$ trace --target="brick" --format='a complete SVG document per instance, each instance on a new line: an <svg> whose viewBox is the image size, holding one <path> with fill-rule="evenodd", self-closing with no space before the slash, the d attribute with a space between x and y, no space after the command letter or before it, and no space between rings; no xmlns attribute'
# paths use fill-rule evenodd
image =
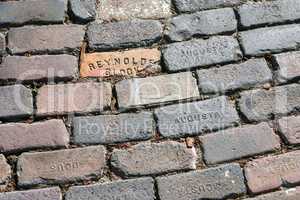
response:
<svg viewBox="0 0 300 200"><path fill-rule="evenodd" d="M31 124L21 123L13 123L0 125L0 138L1 136L0 145L0 152L18 152L22 150L34 149L41 148L50 148L67 147L69 140L69 134L62 120L52 119L54 120L48 120L43 122L39 122Z"/></svg>
<svg viewBox="0 0 300 200"><path fill-rule="evenodd" d="M142 113L133 114L105 115L82 117L75 117L73 121L73 131L74 143L79 144L107 144L132 141L147 140L154 136L154 129L155 125L154 123L153 114L149 112L140 112Z"/></svg>
<svg viewBox="0 0 300 200"><path fill-rule="evenodd" d="M287 114L291 112L299 109L300 93L300 86L297 84L290 84L292 85L281 86L273 88L269 90L257 89L258 90L246 91L241 93L241 98L239 101L239 106L241 111L246 118L251 121L258 121L270 119L274 115L280 115Z"/></svg>
<svg viewBox="0 0 300 200"><path fill-rule="evenodd" d="M147 46L159 41L161 39L163 30L162 25L159 21L149 20L142 20L134 19L136 20L124 21L104 24L96 23L92 23L88 28L87 34L90 48L96 50L105 50L134 47Z"/></svg>
<svg viewBox="0 0 300 200"><path fill-rule="evenodd" d="M24 1L12 1L0 2L0 25L18 25L32 23L63 23L64 19L65 12L64 7L64 0L45 0L41 1L37 0L28 0Z"/></svg>
<svg viewBox="0 0 300 200"><path fill-rule="evenodd" d="M22 85L15 85L11 86L4 86L0 87L0 119L24 118L30 116L33 112L33 99L31 90Z"/></svg>
<svg viewBox="0 0 300 200"><path fill-rule="evenodd" d="M114 150L112 154L111 160L111 164L114 168L125 176L135 176L150 175L159 174L181 170L185 170L196 169L196 163L197 157L196 153L195 148L187 148L185 144L182 144L177 142L167 141L169 142L157 143L142 143L125 150Z"/></svg>
<svg viewBox="0 0 300 200"><path fill-rule="evenodd" d="M6 42L5 35L1 33L0 34L0 56L4 54L5 54L6 50Z"/></svg>
<svg viewBox="0 0 300 200"><path fill-rule="evenodd" d="M202 144L202 148L204 152L204 158L207 164L214 164L233 160L274 151L280 148L280 139L269 126L267 123L262 123L257 125L247 125L237 128L229 129L212 134L200 137L200 140Z"/></svg>
<svg viewBox="0 0 300 200"><path fill-rule="evenodd" d="M103 146L94 146L90 147L80 148L75 149L61 150L46 152L28 153L24 153L19 156L17 167L18 181L18 185L22 187L43 184L60 184L91 179L102 175L105 164L105 157L106 151Z"/></svg>
<svg viewBox="0 0 300 200"><path fill-rule="evenodd" d="M83 200L81 199L97 200L100 198L108 200L122 199L123 200L152 200L156 199L154 189L154 180L151 178L140 178L136 179L117 181L108 183L100 184L85 186L81 186L71 187L66 194L66 200Z"/></svg>
<svg viewBox="0 0 300 200"><path fill-rule="evenodd" d="M0 74L0 80L26 81L45 80L72 80L77 76L78 72L78 61L75 56L67 55L44 55L42 56L33 56L29 57L21 56L8 56L3 58L2 64L0 64L1 69Z"/></svg>
<svg viewBox="0 0 300 200"><path fill-rule="evenodd" d="M286 142L291 145L300 144L300 117L292 116L290 117L284 117L278 120L279 130Z"/></svg>
<svg viewBox="0 0 300 200"><path fill-rule="evenodd" d="M230 36L214 36L209 39L205 40L201 39L177 43L167 45L162 51L163 55L163 59L165 64L168 71L175 71L184 70L197 67L201 67L211 65L225 63L239 60L242 54L239 48L239 45L236 39Z"/></svg>
<svg viewBox="0 0 300 200"><path fill-rule="evenodd" d="M0 193L0 200L28 200L26 199L35 200L62 200L62 196L61 191L59 187L51 187L53 188L38 189L22 191L17 191L4 193Z"/></svg>
<svg viewBox="0 0 300 200"><path fill-rule="evenodd" d="M187 173L180 174L157 178L158 190L159 195L161 200L183 200L206 199L222 199L242 194L246 192L246 188L244 184L244 179L242 170L238 164L232 164L228 165L225 165L200 171L195 171Z"/></svg>
<svg viewBox="0 0 300 200"><path fill-rule="evenodd" d="M171 19L169 23L170 23L169 30L167 33L168 38L172 41L181 41L189 39L195 36L201 36L218 34L227 33L231 33L235 31L237 27L237 23L233 9L229 8L222 9L218 9L206 11L199 12L192 14L188 14L180 15Z"/></svg>
<svg viewBox="0 0 300 200"><path fill-rule="evenodd" d="M292 188L281 191L271 193L264 195L259 196L255 198L248 198L244 200L298 200L300 197L300 187L295 187L297 188Z"/></svg>
<svg viewBox="0 0 300 200"><path fill-rule="evenodd" d="M110 107L112 95L112 91L110 83L102 82L88 82L84 83L65 84L51 85L47 85L43 86L38 90L37 101L37 116L56 115L61 115L73 113L86 113L90 112L103 111Z"/></svg>
<svg viewBox="0 0 300 200"><path fill-rule="evenodd" d="M240 33L240 39L241 43L246 55L251 56L255 56L262 55L270 53L277 53L286 50L292 50L297 49L300 41L300 25L282 25L284 26L269 27L246 31Z"/></svg>
<svg viewBox="0 0 300 200"><path fill-rule="evenodd" d="M137 78L126 80L121 81L116 84L116 88L118 99L118 104L120 109L125 109L135 107L139 107L147 105L153 105L172 101L188 99L199 97L199 92L197 86L196 79L193 77L191 72L184 72L184 73L164 75L153 77L141 78Z"/></svg>
<svg viewBox="0 0 300 200"><path fill-rule="evenodd" d="M12 54L35 53L57 53L66 52L80 47L84 38L85 33L84 26L76 25L50 25L48 26L28 26L16 28L11 28L8 33L8 48Z"/></svg>
<svg viewBox="0 0 300 200"><path fill-rule="evenodd" d="M251 2L242 5L238 8L238 12L240 19L242 27L249 27L263 25L268 25L276 23L282 23L286 22L293 21L300 19L300 4L298 0L278 0L274 1Z"/></svg>
<svg viewBox="0 0 300 200"><path fill-rule="evenodd" d="M235 64L223 66L219 68L215 68L199 70L197 71L199 83L200 88L203 93L224 93L228 91L231 91L239 89L246 89L260 85L272 81L272 73L264 59L252 59L240 64Z"/></svg>
<svg viewBox="0 0 300 200"><path fill-rule="evenodd" d="M157 121L157 125L159 133L164 137L171 138L177 138L186 136L190 136L199 135L205 132L210 131L218 130L224 128L232 126L239 122L239 118L233 104L227 100L228 99L224 96L215 98L208 100L189 103L173 105L162 107L155 110L155 114Z"/></svg>
<svg viewBox="0 0 300 200"><path fill-rule="evenodd" d="M7 162L5 157L1 154L0 155L0 190L1 188L1 187L5 187L5 186L11 177L11 168L9 164ZM1 196L0 197L1 200ZM1 192L0 194L1 195Z"/></svg>
<svg viewBox="0 0 300 200"><path fill-rule="evenodd" d="M259 193L276 189L282 186L292 185L296 184L300 182L300 150L276 156L272 156L254 160L246 164L245 169L244 167L245 173L245 177L246 177L249 189L253 193Z"/></svg>
<svg viewBox="0 0 300 200"><path fill-rule="evenodd" d="M94 20L96 17L96 0L71 0L69 1L70 5L70 8L76 20L80 21L81 22L88 22Z"/></svg>

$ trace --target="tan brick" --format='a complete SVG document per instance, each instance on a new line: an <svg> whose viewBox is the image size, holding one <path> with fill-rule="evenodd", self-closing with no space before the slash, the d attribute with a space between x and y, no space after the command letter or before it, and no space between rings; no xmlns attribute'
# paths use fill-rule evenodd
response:
<svg viewBox="0 0 300 200"><path fill-rule="evenodd" d="M53 188L38 189L22 191L17 191L4 193L0 193L0 200L62 200L62 196L61 191L59 187L51 187Z"/></svg>
<svg viewBox="0 0 300 200"><path fill-rule="evenodd" d="M0 155L0 190L1 188L1 187L6 185L7 182L11 176L11 168L10 166L7 162L5 157L1 154ZM1 200L1 197L0 199Z"/></svg>

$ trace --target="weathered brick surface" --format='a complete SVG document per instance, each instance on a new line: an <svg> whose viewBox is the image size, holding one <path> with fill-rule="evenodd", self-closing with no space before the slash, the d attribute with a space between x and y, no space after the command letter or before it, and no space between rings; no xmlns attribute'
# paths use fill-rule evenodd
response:
<svg viewBox="0 0 300 200"><path fill-rule="evenodd" d="M138 107L146 105L150 105L162 103L172 101L188 99L199 97L199 92L197 86L196 79L193 77L191 72L183 72L183 73L163 75L153 77L141 78L136 78L128 80L124 80L116 84L116 88L118 99L119 108L124 109L134 107Z"/></svg>
<svg viewBox="0 0 300 200"><path fill-rule="evenodd" d="M75 149L52 151L46 152L28 153L24 153L19 157L17 165L18 183L19 186L28 186L41 184L45 184L64 183L83 180L87 180L94 177L102 175L105 164L105 155L106 151L103 146L93 146L91 147L79 148Z"/></svg>
<svg viewBox="0 0 300 200"><path fill-rule="evenodd" d="M185 144L170 141L156 144L154 143L142 143L132 147L132 148L125 150L114 150L111 159L111 165L125 176L132 176L149 175L158 174L180 170L196 169L196 161L197 157L196 152L194 148L187 148Z"/></svg>
<svg viewBox="0 0 300 200"><path fill-rule="evenodd" d="M70 0L69 2L71 11L76 19L81 22L87 22L95 19L96 15L96 0Z"/></svg>
<svg viewBox="0 0 300 200"><path fill-rule="evenodd" d="M103 24L97 23L93 23L88 27L87 34L89 42L89 47L93 49L100 50L116 49L120 48L137 47L149 45L153 44L161 39L163 30L162 25L159 21L149 20L140 20L136 19L129 21L123 21L112 23Z"/></svg>
<svg viewBox="0 0 300 200"><path fill-rule="evenodd" d="M247 180L248 186L252 193L258 193L267 191L278 188L282 186L285 186L298 183L300 182L300 151L296 151L288 153L282 155L263 158L252 161L246 164L245 169L245 176Z"/></svg>
<svg viewBox="0 0 300 200"><path fill-rule="evenodd" d="M180 174L164 177L157 178L158 186L158 192L161 200L183 200L206 199L223 199L232 195L237 195L247 192L244 183L244 179L242 170L238 164L231 164L229 165L224 165L216 168L212 168L200 171L196 171L187 173Z"/></svg>
<svg viewBox="0 0 300 200"><path fill-rule="evenodd" d="M298 109L299 109L300 93L300 85L296 84L290 84L292 85L281 86L273 88L269 90L257 89L259 90L246 91L241 93L241 98L239 101L239 106L242 113L246 116L248 120L253 121L257 121L269 119L273 114L277 115L286 114Z"/></svg>
<svg viewBox="0 0 300 200"><path fill-rule="evenodd" d="M281 23L300 19L300 2L297 0L276 0L274 1L251 2L242 5L238 8L238 12L240 17L242 27L248 27L262 25L277 23Z"/></svg>
<svg viewBox="0 0 300 200"><path fill-rule="evenodd" d="M217 130L228 127L232 126L237 123L238 123L239 119L237 112L235 109L233 104L229 102L225 96L220 97L208 100L183 104L173 105L168 106L159 108L155 110L155 114L157 119L159 133L164 137L169 137L174 138L195 135L199 135L204 132L209 131Z"/></svg>
<svg viewBox="0 0 300 200"><path fill-rule="evenodd" d="M151 178L138 178L140 179L135 179L119 181L101 184L85 186L79 186L70 188L66 195L66 200L81 200L85 199L94 200L104 199L109 200L114 200L118 199L127 200L152 200L156 199L154 189L154 180Z"/></svg>
<svg viewBox="0 0 300 200"><path fill-rule="evenodd" d="M300 196L300 187L295 187L297 188L293 188L287 189L283 191L274 192L269 194L259 196L255 198L248 198L244 200L299 200Z"/></svg>
<svg viewBox="0 0 300 200"><path fill-rule="evenodd" d="M142 113L133 114L106 115L93 116L83 117L75 117L73 121L73 130L74 142L77 144L108 144L112 143L133 141L140 140L145 140L149 139L154 136L154 123L153 114L149 112L140 112Z"/></svg>
<svg viewBox="0 0 300 200"><path fill-rule="evenodd" d="M37 0L28 0L24 1L14 1L0 2L0 25L20 25L26 23L63 23L65 13L64 0L45 0L41 1Z"/></svg>
<svg viewBox="0 0 300 200"><path fill-rule="evenodd" d="M48 120L44 122L39 122L31 124L21 123L13 123L0 125L0 152L13 152L30 149L43 148L49 148L66 147L69 142L69 134L62 120L52 119L54 120Z"/></svg>
<svg viewBox="0 0 300 200"><path fill-rule="evenodd" d="M241 32L240 35L241 42L245 52L245 54L250 56L267 54L268 53L273 53L280 52L284 50L292 50L298 48L300 40L300 25L295 24L293 25L287 25L272 27L263 28Z"/></svg>
<svg viewBox="0 0 300 200"><path fill-rule="evenodd" d="M3 185L4 187L11 176L11 168L9 164L7 162L5 157L1 154L0 155L0 189ZM1 196L1 192L0 194Z"/></svg>
<svg viewBox="0 0 300 200"><path fill-rule="evenodd" d="M27 117L33 113L33 103L32 94L31 90L22 85L16 85L12 86L4 86L0 87L0 119L5 119L20 118Z"/></svg>
<svg viewBox="0 0 300 200"><path fill-rule="evenodd" d="M247 125L237 128L229 129L212 134L200 137L201 142L204 153L204 158L207 164L214 164L226 161L229 161L245 157L251 156L268 152L273 151L280 148L280 139L272 130L267 123L262 123L257 125Z"/></svg>
<svg viewBox="0 0 300 200"><path fill-rule="evenodd" d="M222 93L238 89L246 89L272 81L272 73L264 59L252 59L240 64L235 64L219 67L221 68L214 68L202 70L197 71L199 83L200 88L203 93Z"/></svg>
<svg viewBox="0 0 300 200"><path fill-rule="evenodd" d="M84 26L76 25L50 25L48 26L28 26L16 28L11 28L8 33L8 48L12 54L20 54L28 52L31 53L37 53L58 52L62 52L75 49L80 47L84 37L85 33Z"/></svg>
<svg viewBox="0 0 300 200"><path fill-rule="evenodd" d="M99 83L95 82L88 82L84 83L66 84L50 85L46 85L42 87L38 90L37 101L37 115L41 116L50 115L61 115L71 113L86 113L91 112L102 111L110 106L111 103L112 91L110 83L102 82Z"/></svg>
<svg viewBox="0 0 300 200"><path fill-rule="evenodd" d="M75 56L67 55L45 55L41 56L34 56L30 57L20 56L8 56L3 58L2 64L0 64L0 80L13 80L22 81L45 80L70 80L76 77L78 72L78 61Z"/></svg>
<svg viewBox="0 0 300 200"><path fill-rule="evenodd" d="M280 132L283 136L285 140L288 144L292 144L292 145L296 144L300 144L300 117L292 116L290 117L284 117L278 120L279 130Z"/></svg>
<svg viewBox="0 0 300 200"><path fill-rule="evenodd" d="M166 46L163 50L163 59L168 71L175 71L198 67L206 66L216 64L224 63L239 60L242 53L239 48L239 45L236 39L230 36L216 36L206 40L198 39L200 40L193 40L185 42L170 44Z"/></svg>
<svg viewBox="0 0 300 200"><path fill-rule="evenodd" d="M209 35L225 33L234 32L237 27L237 23L234 12L232 8L226 8L220 9L198 12L193 14L188 14L180 15L171 19L169 23L170 23L169 30L167 33L168 38L172 41L181 41L189 39L194 36L205 35Z"/></svg>
<svg viewBox="0 0 300 200"><path fill-rule="evenodd" d="M0 34L0 56L4 54L6 50L6 46L5 35L1 33Z"/></svg>
<svg viewBox="0 0 300 200"><path fill-rule="evenodd" d="M21 191L17 191L4 193L0 193L0 200L62 200L62 196L61 191L59 187L51 187L53 188L38 189Z"/></svg>

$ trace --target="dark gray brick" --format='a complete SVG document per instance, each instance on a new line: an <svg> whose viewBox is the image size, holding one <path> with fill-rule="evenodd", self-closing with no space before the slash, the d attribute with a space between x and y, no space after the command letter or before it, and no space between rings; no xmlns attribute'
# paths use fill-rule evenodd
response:
<svg viewBox="0 0 300 200"><path fill-rule="evenodd" d="M229 165L224 165L219 167L198 171L157 178L158 188L158 192L161 200L183 200L206 199L224 199L229 196L242 194L246 192L246 188L244 184L244 178L242 170L238 164L231 164Z"/></svg>
<svg viewBox="0 0 300 200"><path fill-rule="evenodd" d="M5 35L1 33L0 34L0 56L4 54L6 50L6 40L5 42L6 38L5 40Z"/></svg>
<svg viewBox="0 0 300 200"><path fill-rule="evenodd" d="M38 189L22 191L17 191L4 193L0 193L0 200L43 200L62 200L62 196L61 191L59 187L51 187L53 188Z"/></svg>
<svg viewBox="0 0 300 200"><path fill-rule="evenodd" d="M243 200L299 200L300 198L300 187L295 187L297 188L292 188L281 191L271 193L259 196L254 198L248 198Z"/></svg>
<svg viewBox="0 0 300 200"><path fill-rule="evenodd" d="M188 69L192 68L224 63L239 60L242 54L240 50L239 45L236 39L230 36L216 36L206 40L201 39L184 42L176 43L168 45L162 51L163 55L163 59L168 71L175 71Z"/></svg>
<svg viewBox="0 0 300 200"><path fill-rule="evenodd" d="M282 135L284 139L288 144L293 145L300 144L300 116L291 116L289 117L284 117L278 120L278 127L279 131Z"/></svg>
<svg viewBox="0 0 300 200"><path fill-rule="evenodd" d="M69 1L70 5L70 8L75 18L81 22L87 22L95 19L96 15L96 0L71 0Z"/></svg>

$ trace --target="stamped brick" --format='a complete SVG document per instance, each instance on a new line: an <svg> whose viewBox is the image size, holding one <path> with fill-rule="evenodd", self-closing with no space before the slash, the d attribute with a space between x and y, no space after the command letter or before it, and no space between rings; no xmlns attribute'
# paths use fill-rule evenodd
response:
<svg viewBox="0 0 300 200"><path fill-rule="evenodd" d="M105 115L82 117L75 117L73 121L73 130L74 142L77 144L107 144L123 142L143 140L147 140L154 136L155 128L153 114L149 112L142 112L136 114L130 113L115 115Z"/></svg>
<svg viewBox="0 0 300 200"><path fill-rule="evenodd" d="M111 83L101 82L88 82L84 83L65 84L51 85L47 85L43 86L38 90L37 101L37 116L56 115L61 115L73 113L86 113L91 112L102 111L110 107L112 95Z"/></svg>
<svg viewBox="0 0 300 200"><path fill-rule="evenodd" d="M8 33L8 48L12 54L35 53L62 52L71 51L75 49L80 47L84 38L85 33L84 26L76 25L51 25L47 26L28 26L15 28L11 28Z"/></svg>
<svg viewBox="0 0 300 200"><path fill-rule="evenodd" d="M248 198L244 200L298 200L300 197L300 187L295 187L297 188L292 188L284 190L285 191L280 191L271 193L264 195L259 196L255 198Z"/></svg>
<svg viewBox="0 0 300 200"><path fill-rule="evenodd" d="M202 39L170 44L165 47L162 52L164 61L168 71L176 71L188 69L198 67L209 66L209 65L225 63L239 60L242 54L240 50L239 45L236 39L230 36L216 36L206 40L202 40Z"/></svg>
<svg viewBox="0 0 300 200"><path fill-rule="evenodd" d="M0 80L26 81L43 80L72 80L77 76L78 72L78 61L75 56L67 55L44 55L42 56L33 56L29 57L21 56L8 56L3 58L2 64L0 64Z"/></svg>
<svg viewBox="0 0 300 200"><path fill-rule="evenodd" d="M300 25L294 24L296 25L287 25L271 27L263 28L241 32L240 35L240 40L246 55L250 56L261 55L271 53L275 53L280 52L286 50L292 50L297 49L300 42Z"/></svg>
<svg viewBox="0 0 300 200"><path fill-rule="evenodd" d="M218 130L224 128L232 126L239 122L239 118L233 104L224 96L208 100L189 103L184 104L172 105L159 108L155 110L155 115L157 119L157 123L158 129L160 133L163 137L172 138L177 138L187 136L199 135L205 132L210 131Z"/></svg>
<svg viewBox="0 0 300 200"><path fill-rule="evenodd" d="M80 73L81 77L110 77L114 76L129 77L136 77L142 75L152 74L160 72L161 68L159 64L161 55L159 50L156 48L152 49L137 49L125 51L110 52L85 54L81 60Z"/></svg>
<svg viewBox="0 0 300 200"><path fill-rule="evenodd" d="M9 164L7 162L5 157L1 154L0 155L0 190L1 188L1 187L5 187L5 186L10 178L11 176L11 168ZM1 192L0 194L0 200L1 198Z"/></svg>
<svg viewBox="0 0 300 200"><path fill-rule="evenodd" d="M240 64L235 64L223 66L219 68L215 68L200 70L197 71L199 83L200 88L203 93L224 93L228 91L232 91L238 89L246 89L260 85L272 81L272 73L264 59L252 59Z"/></svg>
<svg viewBox="0 0 300 200"><path fill-rule="evenodd" d="M4 54L5 54L6 48L6 40L5 42L6 38L5 40L5 35L1 33L0 34L0 56Z"/></svg>
<svg viewBox="0 0 300 200"><path fill-rule="evenodd" d="M245 171L245 176L247 180L248 186L252 193L259 193L276 189L282 186L297 184L300 182L300 151L296 151L276 156L274 156L258 159L247 163L244 169Z"/></svg>
<svg viewBox="0 0 300 200"><path fill-rule="evenodd" d="M53 187L51 188L39 189L20 191L8 192L4 193L0 193L0 200L30 200L62 200L62 196L61 191L59 187Z"/></svg>
<svg viewBox="0 0 300 200"><path fill-rule="evenodd" d="M242 194L246 192L246 188L244 184L244 179L242 170L238 164L231 164L229 165L225 165L200 171L195 171L187 173L180 174L157 178L158 190L159 195L161 200L183 200L206 199L222 199L227 198L234 195L238 195Z"/></svg>
<svg viewBox="0 0 300 200"><path fill-rule="evenodd" d="M77 181L86 180L97 177L102 175L105 164L106 163L105 159L106 149L102 146L93 146L91 147L79 148L73 149L52 151L48 152L24 153L19 157L17 165L18 183L19 186L29 186L43 184L48 184L65 183Z"/></svg>
<svg viewBox="0 0 300 200"><path fill-rule="evenodd" d="M96 0L70 0L69 2L71 11L75 18L77 20L81 22L88 22L94 20L96 17Z"/></svg>
<svg viewBox="0 0 300 200"><path fill-rule="evenodd" d="M232 8L226 8L222 9L218 9L206 11L199 12L192 14L188 14L180 15L171 19L169 23L170 23L169 30L167 33L168 38L172 41L181 41L189 39L195 36L201 36L218 34L227 33L231 33L235 31L237 27L237 23L234 12Z"/></svg>
<svg viewBox="0 0 300 200"><path fill-rule="evenodd" d="M133 179L113 182L86 186L80 186L72 187L67 191L66 196L66 200L80 200L84 199L95 200L99 200L99 198L109 200L114 200L118 199L127 200L155 200L154 181L152 178L140 178L138 179Z"/></svg>
<svg viewBox="0 0 300 200"><path fill-rule="evenodd" d="M263 123L256 125L247 125L237 128L229 129L218 132L213 134L209 134L205 136L200 137L200 139L204 153L204 158L207 164L214 164L233 160L274 151L280 148L280 139L269 126L267 123Z"/></svg>
<svg viewBox="0 0 300 200"><path fill-rule="evenodd" d="M125 109L135 107L139 107L147 105L153 105L172 101L190 99L194 98L199 97L199 92L197 86L196 80L193 76L191 72L186 72L182 73L163 75L153 77L141 78L137 78L126 80L121 81L116 84L116 88L118 99L118 104L120 109Z"/></svg>
<svg viewBox="0 0 300 200"><path fill-rule="evenodd" d="M284 117L278 120L279 130L279 131L282 135L287 143L292 145L299 144L300 144L300 117L292 116L290 117Z"/></svg>
<svg viewBox="0 0 300 200"><path fill-rule="evenodd" d="M187 148L185 144L177 143L179 142L167 141L169 142L155 143L142 143L125 150L115 150L112 154L111 160L111 164L114 168L125 176L135 176L148 175L159 174L181 170L185 170L196 169L196 163L197 157L196 152L194 148Z"/></svg>
<svg viewBox="0 0 300 200"><path fill-rule="evenodd" d="M88 28L87 34L89 42L89 48L96 50L104 50L124 48L135 47L147 46L159 41L161 39L163 30L162 24L158 21L152 20L140 20L137 19L129 21L123 21L111 23L104 24L96 23L92 23Z"/></svg>

